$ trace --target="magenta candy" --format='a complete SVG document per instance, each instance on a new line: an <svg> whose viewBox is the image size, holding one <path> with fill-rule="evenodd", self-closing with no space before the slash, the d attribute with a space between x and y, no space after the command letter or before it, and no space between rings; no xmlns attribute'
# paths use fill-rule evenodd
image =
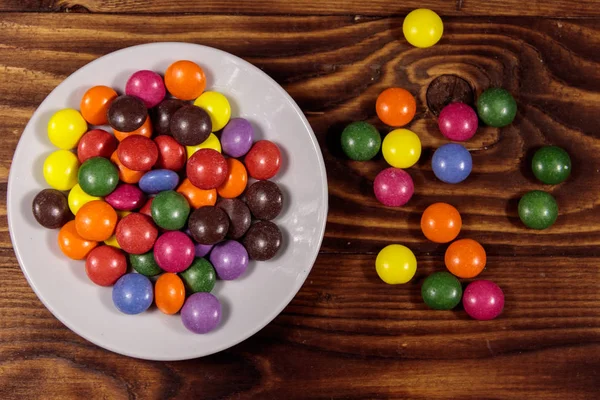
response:
<svg viewBox="0 0 600 400"><path fill-rule="evenodd" d="M410 200L414 192L414 184L412 179L408 173L401 169L390 167L380 172L376 177L374 183L374 190L377 200L386 206L395 207L404 205Z"/></svg>
<svg viewBox="0 0 600 400"><path fill-rule="evenodd" d="M469 284L464 291L462 302L464 308L468 315L477 320L490 320L495 318L502 313L504 305L504 295L500 287L493 282L488 280L478 280Z"/></svg>
<svg viewBox="0 0 600 400"><path fill-rule="evenodd" d="M185 327L192 332L200 334L208 333L217 327L221 320L222 309L219 300L212 294L205 292L199 292L189 296L181 310L181 318Z"/></svg>
<svg viewBox="0 0 600 400"><path fill-rule="evenodd" d="M448 139L456 141L465 141L473 137L476 132L478 125L478 118L476 112L470 107L463 103L455 102L457 103L452 103L443 108L438 118L438 125L441 132Z"/></svg>
<svg viewBox="0 0 600 400"><path fill-rule="evenodd" d="M146 199L144 194L137 186L129 184L121 184L111 193L105 197L105 201L113 207L114 209L124 211L130 211L142 207Z"/></svg>
<svg viewBox="0 0 600 400"><path fill-rule="evenodd" d="M131 75L127 82L125 91L127 95L136 97L142 100L147 108L151 108L157 105L165 98L166 90L162 77L155 72L147 70L140 70Z"/></svg>
<svg viewBox="0 0 600 400"><path fill-rule="evenodd" d="M185 233L178 231L169 231L160 236L156 241L154 248L154 257L159 267L168 272L178 273L188 268L194 260L195 250L193 242Z"/></svg>

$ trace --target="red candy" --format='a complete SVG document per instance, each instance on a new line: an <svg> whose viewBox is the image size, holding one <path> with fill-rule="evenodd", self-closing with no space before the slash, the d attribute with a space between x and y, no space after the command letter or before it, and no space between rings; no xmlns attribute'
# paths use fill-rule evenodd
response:
<svg viewBox="0 0 600 400"><path fill-rule="evenodd" d="M162 135L155 138L154 140L157 146L159 154L156 167L162 169L167 169L175 171L181 170L184 166L187 159L186 151L185 147L178 143L173 137L166 135Z"/></svg>
<svg viewBox="0 0 600 400"><path fill-rule="evenodd" d="M146 202L142 207L139 212L142 214L146 215L151 218L152 218L151 207L151 203L152 205L153 198L149 198Z"/></svg>
<svg viewBox="0 0 600 400"><path fill-rule="evenodd" d="M139 213L131 213L119 221L116 227L116 238L119 245L124 251L133 254L143 254L151 250L155 242L158 235L158 230L150 217Z"/></svg>
<svg viewBox="0 0 600 400"><path fill-rule="evenodd" d="M189 158L186 169L187 177L194 186L204 190L215 189L225 182L228 176L228 166L226 160L220 153L213 149L205 148L199 150Z"/></svg>
<svg viewBox="0 0 600 400"><path fill-rule="evenodd" d="M87 257L85 266L87 274L91 281L100 286L112 286L127 270L127 261L123 252L115 247L104 245L93 249Z"/></svg>
<svg viewBox="0 0 600 400"><path fill-rule="evenodd" d="M195 252L195 247L193 242L185 233L178 231L169 231L160 236L156 242L154 249L154 257L159 267L168 272L178 273L183 271L189 267L194 260Z"/></svg>
<svg viewBox="0 0 600 400"><path fill-rule="evenodd" d="M155 165L158 159L158 149L154 141L146 137L139 135L134 135L126 138L119 144L117 151L118 158L125 167L135 171L148 171Z"/></svg>
<svg viewBox="0 0 600 400"><path fill-rule="evenodd" d="M262 140L255 143L245 157L245 164L249 174L253 178L260 180L266 180L275 176L281 167L281 153L277 145L270 141L266 140Z"/></svg>
<svg viewBox="0 0 600 400"><path fill-rule="evenodd" d="M90 158L98 156L106 158L110 158L112 154L117 148L118 142L114 136L104 130L98 129L94 129L84 134L79 141L77 148L77 154L78 158L81 163Z"/></svg>

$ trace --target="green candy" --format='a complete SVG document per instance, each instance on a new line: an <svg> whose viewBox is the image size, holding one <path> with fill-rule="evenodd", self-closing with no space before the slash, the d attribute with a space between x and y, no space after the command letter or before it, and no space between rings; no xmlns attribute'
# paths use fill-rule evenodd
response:
<svg viewBox="0 0 600 400"><path fill-rule="evenodd" d="M113 192L119 182L118 169L110 160L102 157L94 157L85 161L81 166L78 172L78 181L82 190L89 195L99 197L106 196Z"/></svg>
<svg viewBox="0 0 600 400"><path fill-rule="evenodd" d="M546 184L555 185L565 181L569 176L571 172L571 159L567 152L561 148L556 146L545 146L536 151L532 161L532 170L537 179Z"/></svg>
<svg viewBox="0 0 600 400"><path fill-rule="evenodd" d="M214 268L210 262L203 258L195 258L195 259L189 268L179 274L183 281L187 289L190 293L205 292L210 292L214 288L216 280L216 273Z"/></svg>
<svg viewBox="0 0 600 400"><path fill-rule="evenodd" d="M477 109L479 117L486 125L494 127L503 127L509 125L515 118L517 109L517 105L512 95L504 89L500 88L489 88L480 95L477 101Z"/></svg>
<svg viewBox="0 0 600 400"><path fill-rule="evenodd" d="M349 158L356 161L366 161L372 159L379 151L382 143L380 134L374 126L366 122L362 121L360 122L354 122L348 125L342 133L341 140L342 149Z"/></svg>
<svg viewBox="0 0 600 400"><path fill-rule="evenodd" d="M558 207L556 201L553 196L545 192L536 190L526 193L520 200L518 206L518 213L521 220L527 227L540 230L545 229L553 225L557 218L558 214Z"/></svg>
<svg viewBox="0 0 600 400"><path fill-rule="evenodd" d="M421 292L423 300L430 308L438 310L450 310L457 306L460 302L462 297L462 287L460 282L455 276L448 272L435 272L426 278L422 285Z"/></svg>
<svg viewBox="0 0 600 400"><path fill-rule="evenodd" d="M172 190L159 193L153 200L151 204L151 212L154 222L160 227L167 230L178 230L183 228L187 221L190 211L190 207L186 198L181 194Z"/></svg>
<svg viewBox="0 0 600 400"><path fill-rule="evenodd" d="M153 276L157 275L163 271L158 265L155 260L153 251L143 254L138 255L134 254L130 254L129 257L130 262L134 270L143 275L148 276Z"/></svg>

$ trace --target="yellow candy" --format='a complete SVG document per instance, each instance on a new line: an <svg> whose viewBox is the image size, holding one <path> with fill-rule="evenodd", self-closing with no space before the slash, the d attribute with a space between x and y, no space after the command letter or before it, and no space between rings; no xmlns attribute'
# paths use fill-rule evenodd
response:
<svg viewBox="0 0 600 400"><path fill-rule="evenodd" d="M49 155L44 162L43 171L44 177L46 181L52 188L63 191L69 190L74 187L78 180L78 170L80 165L76 155L66 150L57 150Z"/></svg>
<svg viewBox="0 0 600 400"><path fill-rule="evenodd" d="M202 143L198 145L194 146L186 146L187 155L188 159L197 151L203 148L210 148L215 150L221 153L222 151L220 142L216 135L215 136L212 132L207 139Z"/></svg>
<svg viewBox="0 0 600 400"><path fill-rule="evenodd" d="M111 246L116 248L121 249L121 248L116 239L116 235L112 235L109 239L105 240L104 243L109 246Z"/></svg>
<svg viewBox="0 0 600 400"><path fill-rule="evenodd" d="M202 108L209 114L212 124L212 131L215 132L221 130L229 121L231 114L231 107L227 99L223 94L216 92L206 91L195 100L194 105Z"/></svg>
<svg viewBox="0 0 600 400"><path fill-rule="evenodd" d="M131 211L116 210L116 212L118 216L119 219L121 219L128 215L132 213Z"/></svg>
<svg viewBox="0 0 600 400"><path fill-rule="evenodd" d="M408 168L414 165L419 160L421 153L421 143L419 137L413 132L407 129L397 129L390 132L384 139L382 145L382 153L387 163L396 168Z"/></svg>
<svg viewBox="0 0 600 400"><path fill-rule="evenodd" d="M421 48L425 48L433 46L441 39L443 32L443 23L440 17L434 11L427 9L416 9L409 13L406 17L403 23L403 32L406 39L411 45Z"/></svg>
<svg viewBox="0 0 600 400"><path fill-rule="evenodd" d="M402 284L406 283L412 279L416 272L417 262L413 252L405 246L396 244L392 244L387 246L380 251L376 259L376 269L377 273L382 280L389 284Z"/></svg>
<svg viewBox="0 0 600 400"><path fill-rule="evenodd" d="M64 109L55 113L50 119L48 123L48 135L51 142L57 147L61 149L68 150L75 148L83 134L87 131L88 127L87 123L81 114L77 110L71 109Z"/></svg>
<svg viewBox="0 0 600 400"><path fill-rule="evenodd" d="M83 191L79 184L76 184L70 191L68 195L68 204L71 211L75 216L80 208L85 204L91 201L95 200L99 200L102 198L89 195Z"/></svg>

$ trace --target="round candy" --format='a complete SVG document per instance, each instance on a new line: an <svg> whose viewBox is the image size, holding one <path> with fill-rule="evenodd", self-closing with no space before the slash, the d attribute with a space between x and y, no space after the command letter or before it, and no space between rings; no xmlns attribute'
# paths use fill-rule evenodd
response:
<svg viewBox="0 0 600 400"><path fill-rule="evenodd" d="M223 280L234 280L243 274L247 268L248 264L248 253L242 244L233 240L229 240L215 245L210 254L210 261L214 267L219 278Z"/></svg>
<svg viewBox="0 0 600 400"><path fill-rule="evenodd" d="M202 94L206 87L206 78L203 69L193 62L185 60L181 60L173 63L166 70L164 79L167 90L175 97L182 100L193 100Z"/></svg>
<svg viewBox="0 0 600 400"><path fill-rule="evenodd" d="M147 108L151 108L159 104L164 99L166 92L162 77L154 71L144 70L140 70L131 75L126 84L125 91L127 95L136 97L142 100Z"/></svg>
<svg viewBox="0 0 600 400"><path fill-rule="evenodd" d="M139 182L145 171L135 171L128 168L123 165L118 157L117 150L112 155L110 159L118 168L118 176L120 180L126 183L130 183L130 184Z"/></svg>
<svg viewBox="0 0 600 400"><path fill-rule="evenodd" d="M178 109L172 116L170 122L170 132L177 142L185 146L192 146L199 145L207 139L212 131L212 125L211 120L207 112L201 108L188 104Z"/></svg>
<svg viewBox="0 0 600 400"><path fill-rule="evenodd" d="M113 100L108 110L108 122L112 128L122 132L131 132L141 127L147 119L147 109L142 100L132 96L122 95Z"/></svg>
<svg viewBox="0 0 600 400"><path fill-rule="evenodd" d="M517 109L517 105L514 99L510 93L504 89L500 88L489 88L480 95L477 101L477 108L478 114L481 119L486 125L494 127L503 127L509 125L515 118Z"/></svg>
<svg viewBox="0 0 600 400"><path fill-rule="evenodd" d="M250 258L257 261L265 261L271 259L276 255L282 244L282 234L278 227L270 221L258 221L249 228L243 240L243 244L248 252Z"/></svg>
<svg viewBox="0 0 600 400"><path fill-rule="evenodd" d="M437 178L446 183L456 184L465 180L471 172L472 168L472 158L468 150L462 145L454 143L450 143L442 146L435 151L432 160L432 168L434 173Z"/></svg>
<svg viewBox="0 0 600 400"><path fill-rule="evenodd" d="M486 263L486 253L483 247L477 241L470 239L461 239L452 243L447 249L445 255L445 265L451 273L460 278L472 278L480 274L485 267Z"/></svg>
<svg viewBox="0 0 600 400"><path fill-rule="evenodd" d="M201 149L192 155L189 159L186 167L187 177L194 186L204 190L215 189L225 182L228 176L228 168L226 159L218 152L212 149Z"/></svg>
<svg viewBox="0 0 600 400"><path fill-rule="evenodd" d="M170 121L174 113L180 108L187 104L186 102L178 99L165 99L157 106L150 111L152 115L153 127L157 135L170 135Z"/></svg>
<svg viewBox="0 0 600 400"><path fill-rule="evenodd" d="M177 192L183 195L191 206L195 209L204 206L210 206L215 205L217 198L217 190L215 189L206 190L200 189L195 186L190 182L188 178L185 178L181 185L177 188Z"/></svg>
<svg viewBox="0 0 600 400"><path fill-rule="evenodd" d="M44 162L43 169L43 174L46 181L52 188L63 191L70 190L77 182L77 176L80 164L76 156L68 150L57 150L49 155Z"/></svg>
<svg viewBox="0 0 600 400"><path fill-rule="evenodd" d="M179 176L176 172L166 169L157 169L146 172L139 182L139 188L146 193L155 194L164 191L174 190L177 186L179 182Z"/></svg>
<svg viewBox="0 0 600 400"><path fill-rule="evenodd" d="M132 254L143 254L149 252L153 247L158 235L158 230L152 221L148 216L138 213L131 213L123 218L117 223L116 230L116 237L118 243L125 252Z"/></svg>
<svg viewBox="0 0 600 400"><path fill-rule="evenodd" d="M277 184L270 181L258 181L249 186L245 196L248 207L254 216L256 218L262 220L271 220L275 218L281 213L283 206L283 195Z"/></svg>
<svg viewBox="0 0 600 400"><path fill-rule="evenodd" d="M275 143L267 140L262 140L255 143L245 157L244 161L249 175L258 180L265 180L270 179L276 175L281 166L281 151Z"/></svg>
<svg viewBox="0 0 600 400"><path fill-rule="evenodd" d="M374 183L374 192L377 200L386 206L391 207L398 207L407 203L411 198L414 192L414 184L412 179L408 173L401 169L389 167L380 172L376 177Z"/></svg>
<svg viewBox="0 0 600 400"><path fill-rule="evenodd" d="M208 255L214 246L214 245L195 244L195 257L199 258Z"/></svg>
<svg viewBox="0 0 600 400"><path fill-rule="evenodd" d="M460 281L454 276L447 272L435 272L426 278L422 285L421 292L424 302L431 308L437 310L450 310L454 308L460 303L462 296L462 287Z"/></svg>
<svg viewBox="0 0 600 400"><path fill-rule="evenodd" d="M75 216L76 229L79 235L86 240L98 241L102 241L106 240L112 236L117 222L117 215L114 209L107 203L101 200L94 200L83 205Z"/></svg>
<svg viewBox="0 0 600 400"><path fill-rule="evenodd" d="M50 229L60 228L72 218L72 215L69 209L67 197L60 191L53 189L44 189L37 194L34 198L32 205L33 214L38 223L44 227Z"/></svg>
<svg viewBox="0 0 600 400"><path fill-rule="evenodd" d="M117 167L108 159L100 157L94 157L85 161L81 166L78 173L78 181L83 191L89 195L101 197L110 194L116 187L119 181L119 177Z"/></svg>
<svg viewBox="0 0 600 400"><path fill-rule="evenodd" d="M177 313L183 305L185 301L185 287L180 277L173 273L165 273L159 277L155 284L155 302L158 309L162 312L169 315Z"/></svg>
<svg viewBox="0 0 600 400"><path fill-rule="evenodd" d="M48 123L48 135L52 144L61 149L68 150L75 148L77 146L78 142L87 130L87 123L80 113L76 110L72 109L63 109L53 114Z"/></svg>
<svg viewBox="0 0 600 400"><path fill-rule="evenodd" d="M215 150L220 153L222 152L221 144L219 140L215 134L211 133L205 141L198 145L194 146L186 146L186 151L188 159L195 153L199 150L205 148L209 148Z"/></svg>
<svg viewBox="0 0 600 400"><path fill-rule="evenodd" d="M469 316L478 320L490 320L495 318L502 313L504 306L504 296L503 292L498 285L488 280L479 280L471 283L467 286L464 292L462 301L464 309Z"/></svg>
<svg viewBox="0 0 600 400"><path fill-rule="evenodd" d="M427 89L426 96L427 104L429 109L433 115L438 116L442 109L449 104L453 102L460 102L472 107L474 103L474 91L468 81L456 75L446 74L437 77L431 81Z"/></svg>
<svg viewBox="0 0 600 400"><path fill-rule="evenodd" d="M406 39L411 45L420 48L425 48L433 46L441 39L443 32L443 23L438 14L429 9L415 9L407 15L403 23L403 32Z"/></svg>
<svg viewBox="0 0 600 400"><path fill-rule="evenodd" d="M379 95L376 102L376 111L378 116L381 121L390 126L399 127L406 125L413 119L416 111L416 101L412 94L403 88L388 88Z"/></svg>
<svg viewBox="0 0 600 400"><path fill-rule="evenodd" d="M180 231L169 231L160 236L156 241L154 248L154 257L159 267L168 272L180 272L188 268L191 264L195 255L195 248L191 239L184 233Z"/></svg>
<svg viewBox="0 0 600 400"><path fill-rule="evenodd" d="M116 237L117 236L113 234L110 238L104 241L104 244L118 249L122 249L121 248L117 241Z"/></svg>
<svg viewBox="0 0 600 400"><path fill-rule="evenodd" d="M243 156L251 149L254 139L254 130L250 122L243 118L233 118L226 125L221 134L221 143L224 153L231 157L238 158Z"/></svg>
<svg viewBox="0 0 600 400"><path fill-rule="evenodd" d="M116 248L104 245L94 248L87 257L85 265L86 273L90 280L96 284L102 286L111 286L122 276L127 272L127 261L123 252Z"/></svg>
<svg viewBox="0 0 600 400"><path fill-rule="evenodd" d="M154 139L158 149L158 158L156 164L156 168L166 169L174 171L179 171L184 167L187 160L185 147L178 143L172 136L162 135Z"/></svg>
<svg viewBox="0 0 600 400"><path fill-rule="evenodd" d="M239 199L222 199L217 203L217 207L221 208L226 213L230 220L229 229L226 236L233 239L240 239L247 231L251 224L251 214L247 205Z"/></svg>
<svg viewBox="0 0 600 400"><path fill-rule="evenodd" d="M384 158L388 164L396 168L408 168L414 165L419 160L421 153L421 142L418 136L413 132L407 129L396 129L387 134L383 141L382 147L382 151Z"/></svg>
<svg viewBox="0 0 600 400"><path fill-rule="evenodd" d="M208 245L217 243L224 239L229 229L230 222L226 213L220 208L213 206L204 206L192 212L188 222L188 228L195 241L202 244L208 244Z"/></svg>
<svg viewBox="0 0 600 400"><path fill-rule="evenodd" d="M203 258L195 258L195 259L189 268L179 274L180 275L187 289L190 293L205 292L211 292L215 285L216 281L216 271L210 262Z"/></svg>
<svg viewBox="0 0 600 400"><path fill-rule="evenodd" d="M139 212L142 214L146 215L151 218L152 218L151 207L152 202L154 198L153 197L149 197L146 202L142 207Z"/></svg>
<svg viewBox="0 0 600 400"><path fill-rule="evenodd" d="M113 303L118 310L123 313L133 315L141 313L147 310L152 303L154 297L152 284L146 276L140 274L130 273L122 276L113 287L112 296Z"/></svg>
<svg viewBox="0 0 600 400"><path fill-rule="evenodd" d="M129 184L119 184L115 190L112 193L105 197L105 201L113 207L114 209L122 211L131 211L139 208L143 206L146 200L144 193L137 186Z"/></svg>
<svg viewBox="0 0 600 400"><path fill-rule="evenodd" d="M235 198L241 195L246 188L247 182L247 172L242 162L234 158L226 159L228 171L228 175L226 179L217 189L219 196L226 198Z"/></svg>
<svg viewBox="0 0 600 400"><path fill-rule="evenodd" d="M421 228L424 235L430 240L436 243L448 243L455 239L458 235L462 226L462 220L460 214L456 208L446 203L435 203L426 208L421 219Z"/></svg>
<svg viewBox="0 0 600 400"><path fill-rule="evenodd" d="M118 156L123 165L130 169L137 171L149 171L156 163L158 159L158 149L154 141L146 137L138 135L126 137L119 145L117 151Z"/></svg>
<svg viewBox="0 0 600 400"><path fill-rule="evenodd" d="M75 222L76 221L72 220L63 225L58 234L58 241L59 247L63 253L68 257L75 260L81 260L85 258L92 249L96 247L98 243L95 241L91 241L84 239L77 233Z"/></svg>
<svg viewBox="0 0 600 400"><path fill-rule="evenodd" d="M181 318L184 325L191 332L199 334L205 334L215 329L220 324L222 311L220 302L215 296L209 293L195 293L188 297L181 311Z"/></svg>
<svg viewBox="0 0 600 400"><path fill-rule="evenodd" d="M155 223L160 227L167 230L178 230L184 227L190 212L190 208L189 204L183 195L174 191L170 190L159 193L152 201L151 208L152 217Z"/></svg>
<svg viewBox="0 0 600 400"><path fill-rule="evenodd" d="M537 179L546 184L555 185L565 181L569 176L571 172L571 159L567 152L561 148L556 146L545 146L536 151L532 161L532 166L533 172Z"/></svg>
<svg viewBox="0 0 600 400"><path fill-rule="evenodd" d="M466 104L456 102L458 103L452 103L443 108L439 116L438 121L438 125L441 132L448 139L456 141L466 141L473 137L476 132L478 125L478 118L476 112Z"/></svg>
<svg viewBox="0 0 600 400"><path fill-rule="evenodd" d="M521 198L518 204L518 213L521 220L528 228L536 229L540 230L548 228L554 224L558 216L558 206L556 201L551 194L539 190L535 190L527 193Z"/></svg>
<svg viewBox="0 0 600 400"><path fill-rule="evenodd" d="M212 122L212 131L216 132L224 128L230 119L231 113L231 107L229 102L223 94L212 91L206 91L194 101L194 105L203 109L208 113Z"/></svg>
<svg viewBox="0 0 600 400"><path fill-rule="evenodd" d="M95 86L87 90L82 99L80 105L81 114L86 121L92 125L106 125L108 122L107 115L109 107L113 100L117 98L117 94L116 91L109 87L100 85L101 86Z"/></svg>
<svg viewBox="0 0 600 400"><path fill-rule="evenodd" d="M152 126L152 122L148 116L146 119L142 125L142 126L132 131L128 132L123 132L113 129L114 137L119 141L123 141L126 137L137 135L146 137L151 138L153 133Z"/></svg>
<svg viewBox="0 0 600 400"><path fill-rule="evenodd" d="M378 253L376 260L376 270L378 275L385 283L392 284L402 284L406 283L412 279L416 272L417 265L417 261L412 251L403 245L393 244L385 247Z"/></svg>
<svg viewBox="0 0 600 400"><path fill-rule="evenodd" d="M346 126L341 135L341 143L344 153L351 159L357 161L366 161L371 159L378 153L381 146L381 136L375 127L367 122L362 121L360 122L354 122Z"/></svg>
<svg viewBox="0 0 600 400"><path fill-rule="evenodd" d="M80 140L77 149L77 155L80 162L83 163L88 159L94 157L99 157L110 158L112 154L117 148L118 143L115 137L104 130L98 129L94 129L84 134Z"/></svg>
<svg viewBox="0 0 600 400"><path fill-rule="evenodd" d="M164 271L158 266L154 257L154 253L155 252L151 251L143 254L129 254L129 259L130 263L135 271L146 276L154 276L159 274Z"/></svg>
<svg viewBox="0 0 600 400"><path fill-rule="evenodd" d="M101 197L91 196L84 192L79 184L77 184L69 191L68 198L68 204L71 211L73 215L76 215L80 208L85 204L91 201L97 200L101 200Z"/></svg>

